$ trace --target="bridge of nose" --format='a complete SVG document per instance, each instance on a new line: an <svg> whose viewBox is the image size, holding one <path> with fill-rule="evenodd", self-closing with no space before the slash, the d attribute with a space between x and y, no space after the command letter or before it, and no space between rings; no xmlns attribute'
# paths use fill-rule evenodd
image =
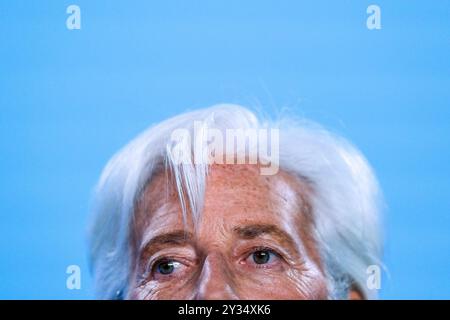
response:
<svg viewBox="0 0 450 320"><path fill-rule="evenodd" d="M236 299L236 296L233 289L233 278L229 265L224 259L223 255L217 252L212 252L206 256L197 283L197 291L196 298L199 299L211 300L230 299Z"/></svg>

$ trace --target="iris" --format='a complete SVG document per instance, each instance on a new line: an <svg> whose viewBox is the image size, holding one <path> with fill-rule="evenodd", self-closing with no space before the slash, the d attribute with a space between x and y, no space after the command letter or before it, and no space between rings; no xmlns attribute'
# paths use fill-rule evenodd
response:
<svg viewBox="0 0 450 320"><path fill-rule="evenodd" d="M174 261L168 260L167 261L163 261L158 263L156 267L157 272L161 274L166 275L173 273L178 264L180 264Z"/></svg>
<svg viewBox="0 0 450 320"><path fill-rule="evenodd" d="M253 260L256 264L265 264L269 262L270 258L272 253L268 250L261 250L257 251L252 254Z"/></svg>

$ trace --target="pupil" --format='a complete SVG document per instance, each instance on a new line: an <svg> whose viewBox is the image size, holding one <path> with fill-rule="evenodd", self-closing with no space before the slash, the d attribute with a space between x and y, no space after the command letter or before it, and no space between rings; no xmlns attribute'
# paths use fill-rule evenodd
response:
<svg viewBox="0 0 450 320"><path fill-rule="evenodd" d="M267 251L258 251L253 254L253 259L256 264L264 264L268 262L270 257L269 252Z"/></svg>
<svg viewBox="0 0 450 320"><path fill-rule="evenodd" d="M158 265L158 271L162 274L169 274L173 272L174 266L173 262L163 262Z"/></svg>

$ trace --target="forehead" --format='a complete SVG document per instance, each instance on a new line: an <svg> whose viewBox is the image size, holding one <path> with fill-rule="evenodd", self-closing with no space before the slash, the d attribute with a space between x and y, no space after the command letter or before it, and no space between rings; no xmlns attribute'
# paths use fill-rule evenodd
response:
<svg viewBox="0 0 450 320"><path fill-rule="evenodd" d="M258 165L214 165L210 169L207 179L202 213L198 224L200 232L204 229L210 231L219 226L226 230L240 225L262 223L275 225L291 233L297 233L301 230L292 230L293 226L306 226L309 217L308 192L308 186L299 179L283 171L279 171L276 175L268 176L261 175ZM141 238L148 233L155 234L183 229L194 229L189 211L187 227L184 223L178 194L169 172L164 171L155 175L145 189L138 203L135 214L135 235Z"/></svg>

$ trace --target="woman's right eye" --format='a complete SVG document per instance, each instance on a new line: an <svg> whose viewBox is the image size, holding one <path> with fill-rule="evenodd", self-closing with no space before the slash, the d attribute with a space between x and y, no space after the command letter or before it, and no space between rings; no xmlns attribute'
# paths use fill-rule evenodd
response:
<svg viewBox="0 0 450 320"><path fill-rule="evenodd" d="M182 266L180 262L173 260L161 260L155 264L153 269L156 274L164 276L170 275L178 271L181 267Z"/></svg>

